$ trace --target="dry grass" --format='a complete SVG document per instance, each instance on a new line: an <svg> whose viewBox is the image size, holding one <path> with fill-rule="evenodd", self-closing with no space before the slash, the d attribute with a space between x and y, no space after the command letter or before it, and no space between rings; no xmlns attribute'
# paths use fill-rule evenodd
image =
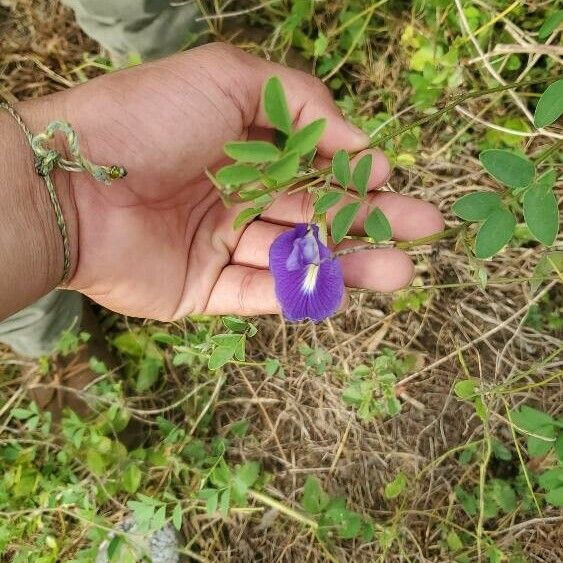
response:
<svg viewBox="0 0 563 563"><path fill-rule="evenodd" d="M479 289L461 253L445 242L412 253L417 263L417 282L428 289L429 303L419 312L393 312L390 296L355 293L347 312L319 327L308 325L288 326L273 318L258 319L259 333L250 343L251 358L279 357L285 366L286 379L264 378L263 372L248 367L230 368L215 408L215 422L218 432L227 424L247 417L252 439L244 441L236 451L241 460L258 459L275 477L267 492L292 507L299 502L305 475L316 474L329 492L345 494L354 510L373 517L376 522L394 520L399 541L387 555L377 543L342 542L330 550L336 559L344 561L444 561L444 552L440 544L443 524L470 530L468 520L455 501L452 487L462 481L467 489L479 481L479 465L461 466L449 452L483 435L482 423L471 407L452 396L453 383L470 375L481 379L483 386L510 385L518 376L521 387L543 381L561 370L561 335L537 330L521 322L536 299L523 279L530 277L537 260L537 247L508 249L487 266L490 281L486 290ZM82 74L72 71L97 53L97 46L77 29L69 12L54 1L0 0L0 94L9 101L47 94L97 73L91 66ZM189 517L185 529L201 556L210 561L327 561L327 554L304 528L267 511L261 519L235 515L227 520ZM477 148L469 141L441 150L462 122L453 117L446 124L429 128L423 135L425 152L411 169L394 173L390 188L435 202L447 215L456 197L486 182L475 159ZM342 381L354 367L383 347L417 356L414 374L402 388L408 398L400 415L382 422L361 423L341 401ZM488 524L484 530L502 548L513 548L516 542L530 561L554 562L563 560L563 516L553 508L527 520L508 515ZM356 91L366 116L386 108L376 101L378 92L385 91L388 108L397 112L408 105L399 73L404 63L395 55L395 46L373 41L368 65L355 69ZM526 402L560 416L563 390L561 377L550 382L504 396L512 408ZM212 20L217 36L226 37L258 53L272 53L274 57L284 59L284 48L272 48L267 38L222 27L221 19ZM306 368L297 347L301 342L316 343L333 353L333 367L317 377ZM512 440L499 394L491 394L487 402L492 415L487 432L509 444ZM381 491L400 469L411 478L405 502L388 503ZM175 396L188 390L183 369L171 368L169 383ZM553 308L561 307L560 286L552 285L548 295ZM474 101L467 108L477 115L486 102ZM340 3L332 1L325 11L327 19ZM474 135L485 132L485 125L472 124ZM6 369L13 358L6 350L2 357ZM166 397L153 399L153 405L165 406ZM491 477L500 469L491 464L487 471ZM388 25L399 28L401 22L389 20ZM542 138L529 147L541 146Z"/></svg>

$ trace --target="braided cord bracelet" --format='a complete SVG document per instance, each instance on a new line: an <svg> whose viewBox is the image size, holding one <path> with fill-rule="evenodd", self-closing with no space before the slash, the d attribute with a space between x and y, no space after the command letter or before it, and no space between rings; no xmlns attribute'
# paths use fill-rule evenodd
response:
<svg viewBox="0 0 563 563"><path fill-rule="evenodd" d="M9 104L0 101L0 108L8 112L22 129L30 145L35 158L35 170L44 180L54 211L57 225L61 235L63 246L63 274L60 284L64 285L69 280L71 264L70 251L70 242L67 227L51 174L56 167L72 172L88 172L96 181L109 185L112 181L126 176L127 172L125 168L118 166L95 165L86 158L80 151L77 134L69 123L62 121L54 121L48 124L44 131L34 136L17 111ZM46 145L48 141L52 140L57 131L62 133L65 137L72 160L64 159L60 152Z"/></svg>

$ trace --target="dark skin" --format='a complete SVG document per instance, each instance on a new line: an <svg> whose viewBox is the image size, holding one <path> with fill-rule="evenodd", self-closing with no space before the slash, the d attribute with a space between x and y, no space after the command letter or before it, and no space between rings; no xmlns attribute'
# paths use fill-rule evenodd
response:
<svg viewBox="0 0 563 563"><path fill-rule="evenodd" d="M326 88L316 79L301 72L270 63L229 46L212 44L153 63L102 76L74 89L17 106L33 131L41 131L50 120L65 119L77 129L83 151L93 162L126 166L128 176L107 187L96 183L84 173L57 172L55 179L72 242L72 274L68 287L81 292L114 312L169 321L191 313L255 315L278 312L267 253L274 238L294 223L312 220L312 196L304 192L279 197L260 219L239 230L233 230L233 219L243 207L226 208L203 171L216 169L226 163L222 147L228 141L271 136L270 127L261 105L261 88L269 76L276 75L282 80L296 129L323 116L328 122L319 146L319 165L325 165L336 150L362 151L370 139L344 121ZM33 198L33 211L17 209L11 231L0 225L4 250L0 256L2 266L11 272L1 284L0 319L56 287L62 273L61 242L44 189L34 172L20 132L3 117L2 126L17 149L26 183L11 206L26 205ZM442 216L430 203L375 189L388 179L390 168L382 152L372 150L374 162L370 183L371 194L352 230L360 235L363 218L376 204L389 218L395 240L411 240L443 230ZM395 248L350 254L342 258L347 286L383 291L397 290L410 282L414 268L408 256ZM22 229L30 239L21 252ZM354 243L348 241L339 245L340 249Z"/></svg>

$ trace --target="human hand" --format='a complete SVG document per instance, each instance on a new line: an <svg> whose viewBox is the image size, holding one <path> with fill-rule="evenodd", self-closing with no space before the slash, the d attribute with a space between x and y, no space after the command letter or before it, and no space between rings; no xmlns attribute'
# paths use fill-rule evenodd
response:
<svg viewBox="0 0 563 563"><path fill-rule="evenodd" d="M261 105L261 88L269 76L276 75L282 80L296 129L324 116L328 124L318 147L320 165L326 164L337 149L357 151L368 146L368 137L345 122L322 83L309 75L261 60L227 45L211 44L170 58L99 77L79 87L42 99L34 110L25 110L36 132L53 119L66 119L77 129L84 153L95 163L123 165L128 171L127 177L106 188L84 174L71 173L67 184L58 184L72 239L74 262L69 288L80 291L111 310L133 316L170 320L194 313L253 315L278 312L273 280L268 268L268 251L273 240L291 224L311 221L313 200L310 194L281 195L259 219L239 230L233 230L233 220L242 207L226 208L204 170L216 170L227 162L222 149L227 141L271 137L271 129ZM350 254L341 258L346 285L389 292L407 285L414 270L409 256L395 248ZM395 240L410 240L434 233L444 228L441 215L432 204L389 192L372 192L365 209L359 214L351 233L361 234L363 219L375 203L389 219ZM373 151L371 190L385 182L391 170L382 152ZM354 243L347 241L340 248Z"/></svg>

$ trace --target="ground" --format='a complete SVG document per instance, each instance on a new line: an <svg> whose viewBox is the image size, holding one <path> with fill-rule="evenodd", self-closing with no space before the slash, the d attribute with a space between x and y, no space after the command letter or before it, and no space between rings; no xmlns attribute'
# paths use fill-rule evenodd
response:
<svg viewBox="0 0 563 563"><path fill-rule="evenodd" d="M98 413L92 423L67 413L60 429L30 403L25 389L42 378L52 381L82 342L67 335L57 360L25 361L3 348L0 353L0 462L4 475L0 483L0 545L6 561L88 561L108 529L132 510L149 527L167 517L181 532L182 553L189 561L559 561L563 559L563 515L546 496L545 471L560 468L556 451L529 441L539 425L526 428L525 412L551 428L553 440L561 427L563 389L561 366L561 279L550 272L536 289L529 281L545 250L521 227L510 245L490 261L477 261L469 249L471 228L460 235L410 250L417 266L413 288L390 296L354 291L347 311L324 323L291 325L276 317L251 319L253 325L202 317L169 324L128 319L94 307L108 342L122 363L113 371L90 359L100 378L85 392ZM396 116L402 126L441 108L461 94L497 85L491 71L512 82L556 76L561 72L561 52L556 31L544 42L537 31L556 9L556 2L486 2L330 0L313 4L295 1L204 3L209 31L203 38L229 41L254 53L314 71L329 84L345 113L371 133ZM443 117L383 144L396 167L387 188L434 202L444 212L449 228L461 224L450 210L456 198L483 187L499 188L477 161L483 148L517 148L534 159L553 144L562 130L555 125L539 136L510 95L501 93L469 100ZM112 69L106 54L77 28L71 12L53 0L0 0L0 96L11 102L67 88ZM216 372L207 367L214 333L246 333L246 360L229 362ZM518 95L530 112L544 85L524 87ZM144 439L124 446L121 431L128 421ZM128 549L125 542L114 545L115 561ZM558 164L555 150L545 164Z"/></svg>

